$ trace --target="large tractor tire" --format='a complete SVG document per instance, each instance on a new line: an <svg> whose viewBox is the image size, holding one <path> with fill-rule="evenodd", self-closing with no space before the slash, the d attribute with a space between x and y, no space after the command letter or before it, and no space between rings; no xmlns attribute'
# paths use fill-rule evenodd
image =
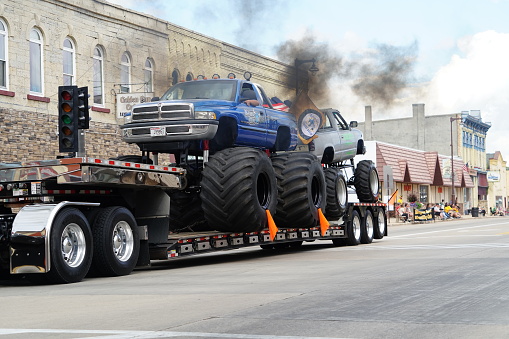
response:
<svg viewBox="0 0 509 339"><path fill-rule="evenodd" d="M211 230L205 219L199 192L194 192L176 191L170 193L170 231L176 232L177 231L204 231Z"/></svg>
<svg viewBox="0 0 509 339"><path fill-rule="evenodd" d="M360 202L371 203L377 202L379 198L379 177L375 166L373 162L369 160L363 160L358 163L355 171L354 180L354 184L356 191L357 196Z"/></svg>
<svg viewBox="0 0 509 339"><path fill-rule="evenodd" d="M93 249L92 240L92 233L88 222L82 211L71 207L62 209L57 215L53 223L50 236L50 245L51 263L50 270L44 280L55 283L72 283L81 281L88 272L92 262L92 253Z"/></svg>
<svg viewBox="0 0 509 339"><path fill-rule="evenodd" d="M348 196L346 179L340 169L334 168L326 168L324 171L326 186L326 202L325 215L328 220L337 220L343 216L346 210L348 201Z"/></svg>
<svg viewBox="0 0 509 339"><path fill-rule="evenodd" d="M319 219L318 208L325 210L326 198L325 180L321 165L314 155L307 153L288 153L286 154L277 155L272 158L273 166L276 174L278 189L278 198L277 211L274 217L277 226L281 228L310 228L319 225Z"/></svg>
<svg viewBox="0 0 509 339"><path fill-rule="evenodd" d="M237 147L219 151L212 155L204 167L200 195L205 218L211 228L219 231L240 232L251 232L263 230L267 225L266 209L273 215L276 211L277 199L277 189L275 175L270 159L264 152L253 148Z"/></svg>

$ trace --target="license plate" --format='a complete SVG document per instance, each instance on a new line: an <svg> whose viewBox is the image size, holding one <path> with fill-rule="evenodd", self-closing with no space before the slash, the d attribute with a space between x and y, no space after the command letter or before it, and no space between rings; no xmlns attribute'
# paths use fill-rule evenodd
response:
<svg viewBox="0 0 509 339"><path fill-rule="evenodd" d="M164 127L152 127L151 126L150 131L151 136L166 136L166 128Z"/></svg>

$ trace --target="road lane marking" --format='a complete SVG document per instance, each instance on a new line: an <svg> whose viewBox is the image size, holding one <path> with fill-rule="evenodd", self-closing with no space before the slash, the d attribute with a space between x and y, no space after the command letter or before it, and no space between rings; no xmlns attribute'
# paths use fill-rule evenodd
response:
<svg viewBox="0 0 509 339"><path fill-rule="evenodd" d="M430 231L418 233L409 234L396 236L390 236L390 239L398 239L412 237L418 235L422 235L440 233L454 231L468 230L471 229L496 226L504 225L499 223L500 224L490 224L475 226L457 228L449 229L443 229L434 231Z"/></svg>
<svg viewBox="0 0 509 339"><path fill-rule="evenodd" d="M389 245L373 246L369 246L349 247L348 250L367 250L371 251L376 250L421 250L454 249L479 248L487 249L494 248L509 248L509 243L488 243L484 244L460 244L456 245L452 244L416 245Z"/></svg>
<svg viewBox="0 0 509 339"><path fill-rule="evenodd" d="M259 335L251 334L210 333L198 332L157 331L144 331L100 330L83 330L61 329L0 329L0 335L19 334L82 334L87 336L86 339L128 339L137 338L144 339L178 337L193 337L216 338L250 339L352 339L354 338L324 337L290 336ZM87 335L98 335L99 336L90 337Z"/></svg>

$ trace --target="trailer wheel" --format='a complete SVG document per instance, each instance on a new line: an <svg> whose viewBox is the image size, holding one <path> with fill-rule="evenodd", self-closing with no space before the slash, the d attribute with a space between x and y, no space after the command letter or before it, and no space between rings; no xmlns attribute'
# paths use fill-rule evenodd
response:
<svg viewBox="0 0 509 339"><path fill-rule="evenodd" d="M210 230L205 219L200 197L199 192L192 192L176 191L170 193L170 231L180 231L186 229L192 231L201 231Z"/></svg>
<svg viewBox="0 0 509 339"><path fill-rule="evenodd" d="M347 186L345 178L343 174L339 169L335 168L326 168L324 170L326 186L326 202L325 215L328 220L337 220L344 215L347 207L348 199Z"/></svg>
<svg viewBox="0 0 509 339"><path fill-rule="evenodd" d="M384 210L380 207L377 214L376 221L374 229L374 238L377 239L382 239L384 236L386 232L387 224L387 219Z"/></svg>
<svg viewBox="0 0 509 339"><path fill-rule="evenodd" d="M139 240L139 235L135 219L130 211L124 207L118 206L104 208L100 210L95 219L93 227L94 248L93 267L100 275L107 276L118 276L130 274L136 265L140 249Z"/></svg>
<svg viewBox="0 0 509 339"><path fill-rule="evenodd" d="M204 168L202 175L201 192L202 205L205 217L211 229L234 232L253 232L261 230L267 226L267 219L266 210L270 211L273 216L276 212L277 196L275 175L270 160L266 154L257 149L244 147L237 147L219 151L210 157Z"/></svg>
<svg viewBox="0 0 509 339"><path fill-rule="evenodd" d="M374 233L374 221L372 212L370 210L366 210L365 216L362 218L361 223L361 243L365 244L369 244L373 241Z"/></svg>
<svg viewBox="0 0 509 339"><path fill-rule="evenodd" d="M360 244L361 240L361 219L359 214L358 211L354 210L352 212L351 218L352 219L347 222L346 231L347 235L346 244L352 246L354 246Z"/></svg>
<svg viewBox="0 0 509 339"><path fill-rule="evenodd" d="M368 160L363 160L358 163L355 172L354 181L354 185L356 190L357 196L360 202L374 203L374 202L378 201L379 195L379 179L377 171L375 166L372 161Z"/></svg>
<svg viewBox="0 0 509 339"><path fill-rule="evenodd" d="M325 178L320 164L314 155L307 153L287 153L275 156L272 159L273 166L276 174L278 189L278 198L277 211L274 217L277 226L283 228L306 228L315 227L319 221L318 208L325 209L326 200L325 195Z"/></svg>
<svg viewBox="0 0 509 339"><path fill-rule="evenodd" d="M81 281L88 272L92 261L92 234L87 220L81 211L75 208L63 208L57 215L52 226L50 238L50 243L51 263L49 272L45 278L50 281L56 283L72 283Z"/></svg>

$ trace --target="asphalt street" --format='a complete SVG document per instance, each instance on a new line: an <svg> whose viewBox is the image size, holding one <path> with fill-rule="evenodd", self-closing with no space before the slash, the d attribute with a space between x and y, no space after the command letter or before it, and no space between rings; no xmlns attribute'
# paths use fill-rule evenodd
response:
<svg viewBox="0 0 509 339"><path fill-rule="evenodd" d="M196 256L164 262L155 262L152 268L137 270L129 276L113 278L86 278L83 282L65 285L34 285L24 279L0 281L0 338L247 338L251 339L370 338L509 338L509 217L467 218L426 224L391 224L388 236L371 244L352 247L334 247L330 241L318 241L304 244L301 249L263 250L257 247Z"/></svg>

